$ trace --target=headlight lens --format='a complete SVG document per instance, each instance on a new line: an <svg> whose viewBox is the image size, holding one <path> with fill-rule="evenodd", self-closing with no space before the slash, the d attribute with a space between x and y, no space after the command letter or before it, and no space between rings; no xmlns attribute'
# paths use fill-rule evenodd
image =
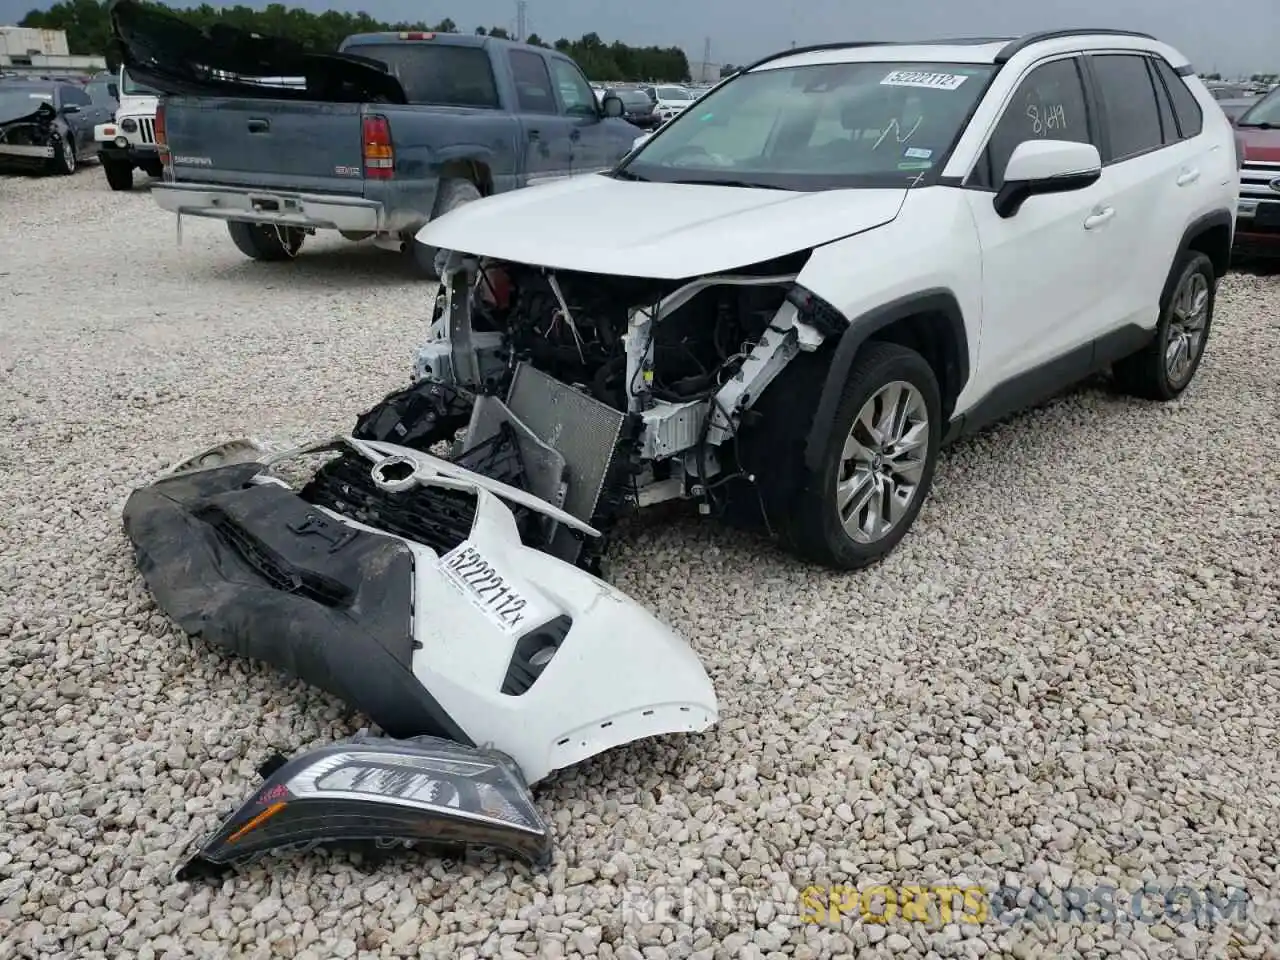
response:
<svg viewBox="0 0 1280 960"><path fill-rule="evenodd" d="M306 850L329 843L362 842L385 848L431 845L496 847L540 866L550 861L550 834L515 763L507 756L432 737L397 740L365 736L326 747L262 768L267 781L204 842L199 851L178 870L177 879L184 880L252 862L276 850Z"/></svg>
<svg viewBox="0 0 1280 960"><path fill-rule="evenodd" d="M138 127L137 121L131 118L121 121L120 125L124 131L131 133L136 131Z"/></svg>

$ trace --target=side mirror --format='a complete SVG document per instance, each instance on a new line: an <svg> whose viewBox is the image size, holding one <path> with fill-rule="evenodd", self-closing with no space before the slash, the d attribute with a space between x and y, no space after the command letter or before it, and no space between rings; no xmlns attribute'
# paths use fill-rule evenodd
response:
<svg viewBox="0 0 1280 960"><path fill-rule="evenodd" d="M602 110L605 117L610 118L617 118L622 116L625 112L624 105L621 99L615 95L610 94L605 96L602 101Z"/></svg>
<svg viewBox="0 0 1280 960"><path fill-rule="evenodd" d="M72 115L80 113L82 109L77 105L73 104L63 105L62 112L65 115Z"/></svg>
<svg viewBox="0 0 1280 960"><path fill-rule="evenodd" d="M1033 196L1086 189L1101 177L1101 159L1097 146L1068 141L1046 140L1031 140L1018 144L1008 161L1001 186L993 202L998 216L1006 219L1015 215L1026 200Z"/></svg>

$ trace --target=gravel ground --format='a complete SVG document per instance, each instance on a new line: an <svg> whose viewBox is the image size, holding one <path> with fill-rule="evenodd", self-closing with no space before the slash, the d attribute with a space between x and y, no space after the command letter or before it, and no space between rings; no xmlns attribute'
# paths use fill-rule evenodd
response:
<svg viewBox="0 0 1280 960"><path fill-rule="evenodd" d="M538 795L556 831L556 864L541 877L505 860L406 858L376 866L342 855L271 862L211 888L169 882L181 854L253 786L255 765L272 749L297 750L347 735L362 724L332 699L187 639L154 607L134 571L118 514L126 494L171 460L246 432L275 442L331 434L405 379L431 291L390 255L320 239L293 265L259 265L242 258L216 223L188 222L183 246L146 193L112 194L92 167L68 179L0 179L0 287L8 292L0 334L0 919L0 956L396 956L807 957L891 953L913 956L1276 956L1280 893L1280 576L1276 567L1280 509L1280 278L1234 274L1224 282L1207 361L1182 402L1157 407L1088 387L951 449L915 531L879 569L842 577L799 566L766 543L684 519L637 524L615 553L613 579L691 638L716 682L724 719L710 734L627 747L556 777ZM798 890L889 883L1020 888L1022 899L982 924L873 922L799 923ZM1157 915L1163 895L1179 883L1198 891L1243 888L1250 904L1218 922ZM1041 903L1060 909L1064 888L1115 884L1118 912L1047 922ZM1130 891L1151 884L1135 918Z"/></svg>

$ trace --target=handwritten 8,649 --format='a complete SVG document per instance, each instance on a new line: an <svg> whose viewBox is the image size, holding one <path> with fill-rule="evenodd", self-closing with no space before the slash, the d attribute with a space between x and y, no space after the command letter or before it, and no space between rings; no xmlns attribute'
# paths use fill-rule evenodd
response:
<svg viewBox="0 0 1280 960"><path fill-rule="evenodd" d="M800 923L839 924L844 917L856 918L868 923L887 923L895 919L908 922L978 924L986 922L990 915L989 896L982 886L963 887L946 885L871 886L864 889L837 885L828 887L810 886L801 893Z"/></svg>

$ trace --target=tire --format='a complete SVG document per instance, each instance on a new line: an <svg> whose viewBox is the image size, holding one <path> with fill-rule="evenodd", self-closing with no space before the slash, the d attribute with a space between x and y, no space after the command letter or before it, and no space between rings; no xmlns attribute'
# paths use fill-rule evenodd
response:
<svg viewBox="0 0 1280 960"><path fill-rule="evenodd" d="M1216 290L1216 274L1210 257L1198 251L1188 249L1178 258L1171 274L1174 279L1162 303L1155 335L1146 346L1113 365L1113 375L1118 389L1133 396L1156 401L1169 401L1177 398L1191 383L1203 357L1212 322Z"/></svg>
<svg viewBox="0 0 1280 960"><path fill-rule="evenodd" d="M155 179L161 179L164 173L163 164L156 162L147 162L142 167L144 173L148 176Z"/></svg>
<svg viewBox="0 0 1280 960"><path fill-rule="evenodd" d="M295 257L302 246L305 236L303 229L292 227L285 227L241 221L228 221L227 226L232 239L239 250L251 259L267 262L291 260Z"/></svg>
<svg viewBox="0 0 1280 960"><path fill-rule="evenodd" d="M77 160L74 140L69 137L59 141L50 165L50 172L56 175L65 176L73 175L77 169Z"/></svg>
<svg viewBox="0 0 1280 960"><path fill-rule="evenodd" d="M103 158L102 165L108 184L113 191L128 191L133 189L133 168L131 164Z"/></svg>
<svg viewBox="0 0 1280 960"><path fill-rule="evenodd" d="M441 182L432 216L435 219L465 204L481 199L482 195L476 185L469 180L459 179L447 179ZM405 253L411 257L416 269L423 277L433 280L439 279L438 256L441 251L437 248L419 243L412 233L406 237Z"/></svg>
<svg viewBox="0 0 1280 960"><path fill-rule="evenodd" d="M739 436L739 466L757 481L751 490L739 488L734 496L744 508L754 496L757 515L788 551L805 560L840 570L860 569L880 560L893 550L914 522L931 486L942 438L941 396L936 376L927 362L916 352L896 344L871 341L855 356L816 470L810 470L805 462L805 446L829 365L829 353L799 354L765 391ZM898 421L904 428L894 430L900 441L877 447L867 421L876 429L887 423L885 404L897 397L910 415ZM879 528L873 523L877 503L881 507Z"/></svg>

